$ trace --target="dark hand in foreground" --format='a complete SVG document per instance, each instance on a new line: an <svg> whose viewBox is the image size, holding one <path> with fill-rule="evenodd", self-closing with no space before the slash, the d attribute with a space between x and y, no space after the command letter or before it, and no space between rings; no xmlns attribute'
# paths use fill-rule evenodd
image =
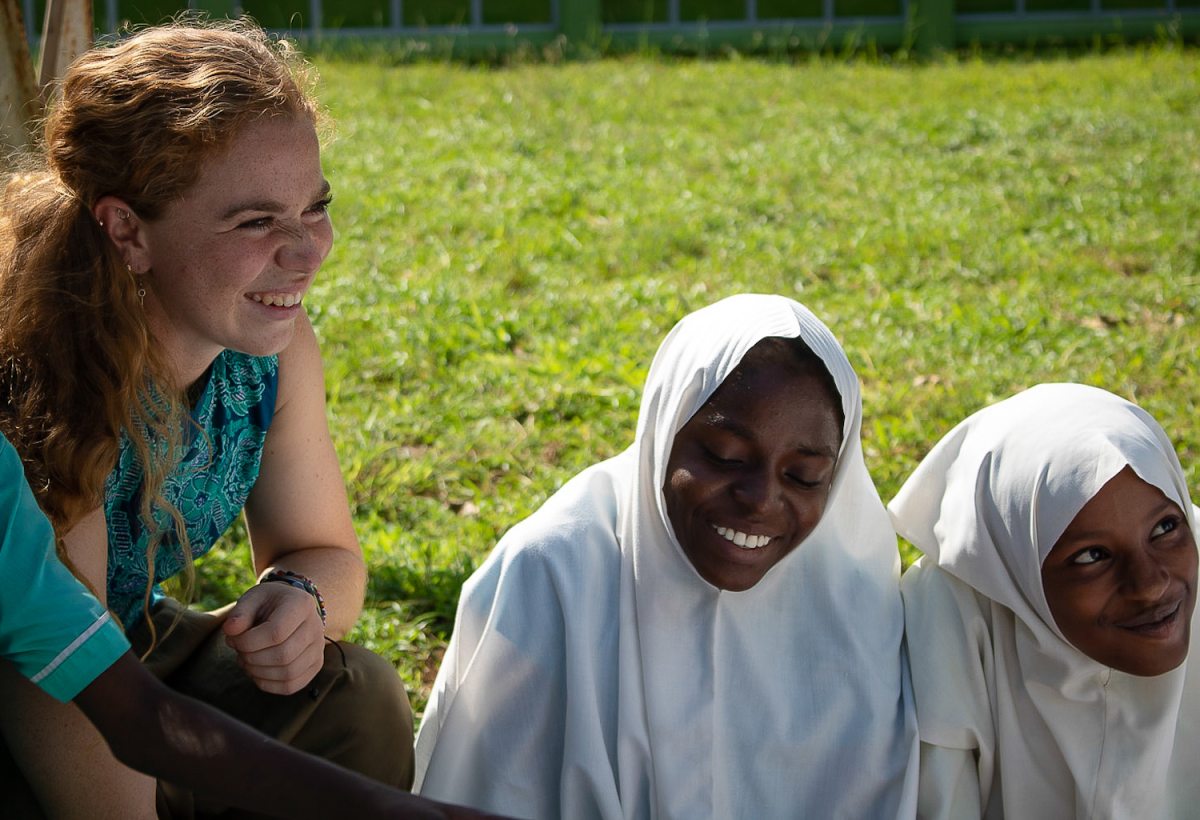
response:
<svg viewBox="0 0 1200 820"><path fill-rule="evenodd" d="M75 701L104 737L117 759L131 768L180 785L217 802L273 817L320 820L332 816L402 820L478 820L495 816L469 809L435 802L390 787L280 743L205 704L172 691L150 674L132 652L127 652L78 695Z"/></svg>

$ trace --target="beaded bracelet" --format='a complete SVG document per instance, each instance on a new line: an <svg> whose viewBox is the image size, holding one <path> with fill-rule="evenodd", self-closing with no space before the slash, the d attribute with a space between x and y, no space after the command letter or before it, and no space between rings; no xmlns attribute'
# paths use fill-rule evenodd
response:
<svg viewBox="0 0 1200 820"><path fill-rule="evenodd" d="M326 610L323 598L312 580L298 573L282 569L272 569L261 578L259 583L276 582L282 582L311 594L315 600L318 612L324 626L326 622Z"/></svg>

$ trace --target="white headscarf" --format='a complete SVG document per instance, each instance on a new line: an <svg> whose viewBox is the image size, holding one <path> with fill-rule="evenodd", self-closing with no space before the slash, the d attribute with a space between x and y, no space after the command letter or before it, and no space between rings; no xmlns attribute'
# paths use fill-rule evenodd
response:
<svg viewBox="0 0 1200 820"><path fill-rule="evenodd" d="M1041 563L1083 506L1127 465L1190 515L1193 534L1197 521L1178 459L1162 428L1141 408L1100 389L1071 384L1040 385L970 416L934 447L888 506L898 531L927 556L903 580L921 742L941 747L978 750L981 796L986 816L1018 818L1151 818L1169 816L1178 797L1194 794L1200 773L1200 737L1176 737L1182 706L1194 711L1200 703L1184 703L1185 666L1149 679L1111 670L1078 651L1063 637L1050 612L1041 582ZM1168 785L1167 769L1173 761L1190 769L1189 784ZM961 583L939 580L937 567Z"/></svg>
<svg viewBox="0 0 1200 820"><path fill-rule="evenodd" d="M861 405L857 377L831 332L803 306L778 296L741 295L686 316L663 341L646 381L635 443L623 454L582 473L505 537L464 588L455 629L417 743L417 786L422 794L527 817L602 818L891 818L911 816L915 805L915 730L901 649L902 621L895 536L863 462L860 441ZM700 578L674 538L662 491L674 437L756 343L765 338L799 336L825 363L840 393L845 419L843 443L824 516L810 536L746 592L721 591Z"/></svg>

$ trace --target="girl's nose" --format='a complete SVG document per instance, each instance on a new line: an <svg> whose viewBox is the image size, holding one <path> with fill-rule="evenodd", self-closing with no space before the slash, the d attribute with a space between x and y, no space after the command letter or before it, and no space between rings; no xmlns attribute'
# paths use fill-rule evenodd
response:
<svg viewBox="0 0 1200 820"><path fill-rule="evenodd" d="M739 479L733 486L733 495L736 501L752 513L759 514L769 512L781 502L781 490L779 481L766 470L756 470L749 473Z"/></svg>
<svg viewBox="0 0 1200 820"><path fill-rule="evenodd" d="M1163 596L1170 581L1170 573L1167 567L1158 557L1148 550L1144 549L1136 552L1127 559L1124 585L1131 596L1148 601L1157 601Z"/></svg>

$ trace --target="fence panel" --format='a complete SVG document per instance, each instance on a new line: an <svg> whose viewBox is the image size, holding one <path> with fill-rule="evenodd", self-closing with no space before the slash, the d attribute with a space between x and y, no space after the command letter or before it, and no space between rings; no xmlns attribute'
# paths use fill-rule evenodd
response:
<svg viewBox="0 0 1200 820"><path fill-rule="evenodd" d="M208 10L215 15L248 13L268 28L307 38L391 37L448 48L456 55L492 54L519 47L538 47L559 41L561 46L623 49L643 47L696 50L730 47L750 49L841 47L872 42L881 47L949 48L974 42L988 44L1086 41L1098 37L1195 36L1200 33L1200 0L336 0L189 0L187 6ZM137 24L161 21L184 7L176 0L94 0L97 31L110 34L127 22ZM37 40L46 0L20 0L31 42Z"/></svg>

